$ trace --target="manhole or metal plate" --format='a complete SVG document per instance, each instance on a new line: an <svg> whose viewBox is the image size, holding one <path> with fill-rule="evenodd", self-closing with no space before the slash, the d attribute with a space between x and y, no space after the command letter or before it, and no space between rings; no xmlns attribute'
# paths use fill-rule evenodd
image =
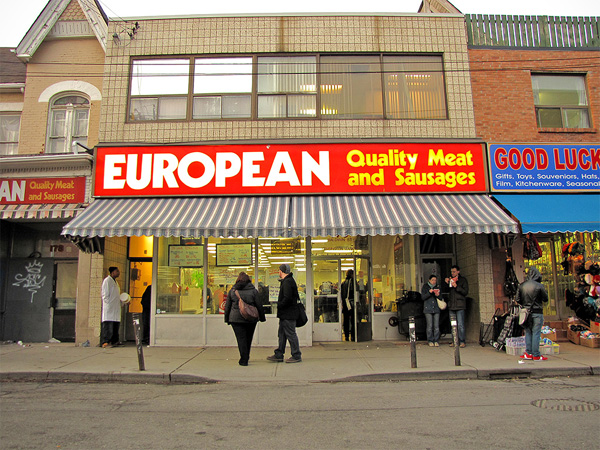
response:
<svg viewBox="0 0 600 450"><path fill-rule="evenodd" d="M596 403L592 402L573 399L542 399L531 402L532 405L541 408L562 411L592 411L600 409L600 405Z"/></svg>

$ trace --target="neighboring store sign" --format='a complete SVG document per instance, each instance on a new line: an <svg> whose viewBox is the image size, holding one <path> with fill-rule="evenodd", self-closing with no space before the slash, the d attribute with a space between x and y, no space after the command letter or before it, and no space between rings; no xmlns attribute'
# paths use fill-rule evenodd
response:
<svg viewBox="0 0 600 450"><path fill-rule="evenodd" d="M96 154L95 195L109 197L211 195L300 194L319 193L405 193L486 192L486 170L482 144L353 143L348 144L248 145L135 147L118 147L98 148Z"/></svg>
<svg viewBox="0 0 600 450"><path fill-rule="evenodd" d="M20 178L0 179L0 204L46 204L69 203L85 203L85 189L86 177L73 177L71 178Z"/></svg>
<svg viewBox="0 0 600 450"><path fill-rule="evenodd" d="M600 190L600 144L577 145L565 144L490 144L490 162L491 188L495 191L596 191Z"/></svg>

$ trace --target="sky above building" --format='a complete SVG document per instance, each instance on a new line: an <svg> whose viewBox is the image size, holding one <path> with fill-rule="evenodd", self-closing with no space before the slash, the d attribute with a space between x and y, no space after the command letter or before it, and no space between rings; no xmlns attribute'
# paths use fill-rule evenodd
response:
<svg viewBox="0 0 600 450"><path fill-rule="evenodd" d="M166 2L162 0L100 0L100 3L108 16L115 19L124 18L158 16L218 14L279 13L357 13L416 13L422 0L372 0L368 2L352 0L304 0L300 2L289 2L266 0L255 2L232 0L225 2L203 2L196 0L174 0ZM463 13L468 14L544 15L557 16L600 16L600 0L501 0L497 1L483 0L455 0L451 2ZM23 1L5 0L0 8L0 47L16 47L47 3L47 0L27 0Z"/></svg>

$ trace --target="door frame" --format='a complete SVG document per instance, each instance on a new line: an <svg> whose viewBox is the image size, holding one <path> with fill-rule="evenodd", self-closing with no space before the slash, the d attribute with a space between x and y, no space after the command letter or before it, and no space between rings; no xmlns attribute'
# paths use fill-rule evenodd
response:
<svg viewBox="0 0 600 450"><path fill-rule="evenodd" d="M336 261L338 274L336 298L338 314L338 318L337 322L323 323L316 322L317 317L314 317L312 327L313 341L320 342L341 342L343 338L343 328L342 330L343 317L341 311L341 284L345 278L345 273L347 269L342 269L342 260L352 260L352 265L355 275L355 282L356 284L357 264L358 260L367 260L367 279L372 281L372 266L370 256L356 255L335 255L312 256L311 261L311 273L312 271L312 265L318 260ZM372 283L368 283L366 292L368 309L367 310L367 322L361 322L361 324L369 323L367 325L362 325L366 330L367 340L372 340L373 313L372 290ZM353 319L355 326L355 342L359 342L359 324L357 321L357 309L355 306ZM314 274L311 274L311 283L310 296L313 312L315 305L314 280ZM359 298L359 291L355 287L354 292L354 304L357 305Z"/></svg>

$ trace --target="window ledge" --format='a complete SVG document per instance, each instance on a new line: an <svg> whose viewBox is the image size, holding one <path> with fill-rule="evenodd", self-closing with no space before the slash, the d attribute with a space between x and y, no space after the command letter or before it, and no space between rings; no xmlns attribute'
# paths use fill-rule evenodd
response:
<svg viewBox="0 0 600 450"><path fill-rule="evenodd" d="M597 129L593 128L538 128L538 132L543 133L597 133Z"/></svg>

